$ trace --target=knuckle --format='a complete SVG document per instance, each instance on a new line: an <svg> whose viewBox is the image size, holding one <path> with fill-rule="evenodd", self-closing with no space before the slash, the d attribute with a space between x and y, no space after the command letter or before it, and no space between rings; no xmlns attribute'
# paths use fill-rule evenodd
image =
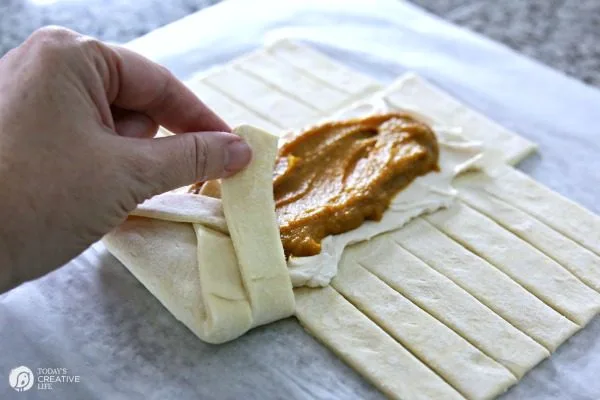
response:
<svg viewBox="0 0 600 400"><path fill-rule="evenodd" d="M66 41L71 40L77 36L77 33L69 29L63 27L57 26L49 25L38 29L30 36L30 40L36 42L62 42Z"/></svg>
<svg viewBox="0 0 600 400"><path fill-rule="evenodd" d="M191 148L187 151L193 151L193 153L188 159L195 163L195 181L205 181L208 177L208 165L207 165L209 157L209 146L205 138L201 135L193 135L192 133L191 137L193 138L193 146L187 146Z"/></svg>
<svg viewBox="0 0 600 400"><path fill-rule="evenodd" d="M65 51L72 45L74 33L63 28L48 26L40 29L33 33L28 40L27 45L28 50L32 52L38 62L44 70L53 70L63 64L63 59L65 55Z"/></svg>
<svg viewBox="0 0 600 400"><path fill-rule="evenodd" d="M104 53L107 47L103 42L93 37L89 36L84 36L80 35L74 45L77 49L82 50L93 55L101 54Z"/></svg>
<svg viewBox="0 0 600 400"><path fill-rule="evenodd" d="M28 44L37 50L44 53L62 52L76 41L78 34L65 28L54 26L46 26L35 31L28 39Z"/></svg>
<svg viewBox="0 0 600 400"><path fill-rule="evenodd" d="M175 77L172 72L168 68L163 65L159 64L156 64L156 66L160 72L170 79L166 80L168 81L173 80L170 78L173 78L174 80Z"/></svg>
<svg viewBox="0 0 600 400"><path fill-rule="evenodd" d="M99 49L102 45L100 41L91 37L82 35L76 32L66 28L57 26L46 26L35 31L29 38L27 42L27 46L34 51L40 62L46 67L51 68L64 62L68 59L91 53L97 53Z"/></svg>

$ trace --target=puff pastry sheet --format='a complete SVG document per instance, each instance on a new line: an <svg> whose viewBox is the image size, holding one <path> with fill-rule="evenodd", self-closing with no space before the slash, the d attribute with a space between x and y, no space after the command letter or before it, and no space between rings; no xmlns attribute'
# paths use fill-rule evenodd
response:
<svg viewBox="0 0 600 400"><path fill-rule="evenodd" d="M453 182L459 196L450 208L414 219L403 228L346 248L332 285L321 289L295 288L296 316L307 330L391 398L416 399L488 399L501 394L594 317L600 309L600 218L548 189L507 165L498 165L492 172L466 174ZM289 41L281 41L187 81L190 88L232 125L248 123L280 135L361 104L384 104L419 112L447 126L460 128L462 134L494 151L505 164L515 164L536 149L533 143L493 122L416 75L407 73L386 88L313 50ZM259 317L264 287L253 292L235 259L220 256L221 269L200 270L181 267L211 261L212 253L235 254L234 245L247 239L229 230L239 222L242 231L261 223L248 214L248 221L238 221L240 209L223 210L220 200L181 194L167 194L141 206L117 233L129 243L126 247L113 244L115 235L106 239L112 251L165 306L200 337L210 341L210 326L231 326L240 332L273 319ZM222 197L244 195L225 184ZM243 256L257 263L270 261L261 254ZM266 232L256 231L256 240L270 236ZM200 201L213 211L197 211ZM286 281L275 273L273 286ZM224 311L217 316L209 313L215 307ZM279 316L289 315L286 306Z"/></svg>

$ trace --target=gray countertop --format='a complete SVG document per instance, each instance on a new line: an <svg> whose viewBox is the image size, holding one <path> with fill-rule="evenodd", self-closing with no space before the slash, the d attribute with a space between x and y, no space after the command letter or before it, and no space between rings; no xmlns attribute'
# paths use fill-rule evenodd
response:
<svg viewBox="0 0 600 400"><path fill-rule="evenodd" d="M412 0L413 2L450 21L483 34L531 57L592 85L600 87L600 0ZM142 35L151 30L216 3L221 0L174 0L167 2L159 0L65 0L54 2L35 0L0 0L0 55L19 44L36 28L50 24L62 25L104 40L123 43Z"/></svg>
<svg viewBox="0 0 600 400"><path fill-rule="evenodd" d="M161 304L99 243L63 268L0 296L0 341L3 345L0 372L19 366L68 368L70 374L82 376L79 385L59 385L51 392L16 393L0 375L0 398L82 399L89 398L131 399L200 398L326 398L361 399L380 398L380 394L350 368L303 331L292 318L253 331L224 346L211 346L199 340L163 308ZM289 37L308 42L344 63L388 83L404 71L415 71L486 116L540 144L540 153L520 165L524 171L539 181L600 214L597 172L600 168L597 115L600 104L600 92L521 57L502 46L498 46L392 0L381 1L378 7L344 0L345 9L334 9L325 1L294 1L271 0L272 9L241 0L226 2L209 13L201 13L131 44L131 48L163 63L184 77L260 45L265 38ZM503 399L553 400L576 399L600 399L600 321L598 317L506 394ZM297 4L296 11L285 11L282 6ZM220 22L229 17L231 24Z"/></svg>

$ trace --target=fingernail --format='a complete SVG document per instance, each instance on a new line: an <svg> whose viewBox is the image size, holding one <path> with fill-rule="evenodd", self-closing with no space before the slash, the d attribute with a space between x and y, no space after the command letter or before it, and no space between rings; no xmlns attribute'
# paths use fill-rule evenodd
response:
<svg viewBox="0 0 600 400"><path fill-rule="evenodd" d="M226 172L235 172L241 169L247 165L251 159L252 153L250 148L246 142L242 140L236 140L229 143L226 147L226 161L225 168Z"/></svg>

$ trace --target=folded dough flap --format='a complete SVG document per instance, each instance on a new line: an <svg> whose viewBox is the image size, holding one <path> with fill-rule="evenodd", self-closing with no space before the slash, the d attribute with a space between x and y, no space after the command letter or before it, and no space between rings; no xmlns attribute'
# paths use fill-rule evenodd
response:
<svg viewBox="0 0 600 400"><path fill-rule="evenodd" d="M155 196L138 206L130 215L176 222L184 222L201 224L218 231L227 234L228 230L222 207L221 200L212 196L200 195L189 193L177 193L170 192Z"/></svg>
<svg viewBox="0 0 600 400"><path fill-rule="evenodd" d="M222 181L222 200L214 198L185 193L170 193L154 197L143 204L120 226L104 238L105 245L162 304L201 339L210 343L221 343L237 338L251 328L293 315L295 308L292 286L279 234L272 191L272 172L277 150L277 137L249 126L241 126L233 132L245 138L253 150L253 158L246 170Z"/></svg>
<svg viewBox="0 0 600 400"><path fill-rule="evenodd" d="M247 125L241 125L233 131L244 138L253 150L253 159L246 169L222 181L221 189L223 208L229 231L238 260L242 277L252 308L255 325L260 325L293 315L295 307L292 285L279 233L272 187L272 175L277 152L277 137Z"/></svg>

